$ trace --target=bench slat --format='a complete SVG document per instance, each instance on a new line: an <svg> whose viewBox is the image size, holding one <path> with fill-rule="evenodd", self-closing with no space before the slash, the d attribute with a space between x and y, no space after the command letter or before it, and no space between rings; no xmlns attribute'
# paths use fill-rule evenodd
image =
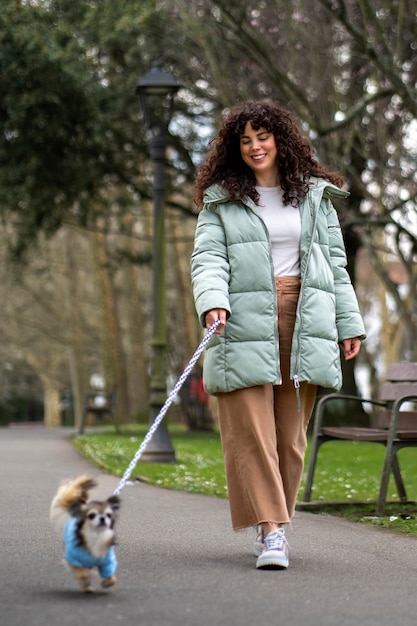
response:
<svg viewBox="0 0 417 626"><path fill-rule="evenodd" d="M321 429L321 435L338 439L361 441L372 441L376 442L380 441L382 442L387 440L387 430L383 429L378 429L355 427L325 427Z"/></svg>
<svg viewBox="0 0 417 626"><path fill-rule="evenodd" d="M417 382L401 382L386 382L381 386L380 399L383 401L394 401L404 396L413 395L417 396Z"/></svg>
<svg viewBox="0 0 417 626"><path fill-rule="evenodd" d="M397 428L401 430L411 429L412 430L417 430L417 411L401 411L398 415ZM388 410L384 410L378 412L375 418L375 422L374 427L381 429L388 429L390 424L391 412Z"/></svg>
<svg viewBox="0 0 417 626"><path fill-rule="evenodd" d="M387 371L386 380L391 381L417 381L417 362L398 362L400 363L395 363L388 366Z"/></svg>

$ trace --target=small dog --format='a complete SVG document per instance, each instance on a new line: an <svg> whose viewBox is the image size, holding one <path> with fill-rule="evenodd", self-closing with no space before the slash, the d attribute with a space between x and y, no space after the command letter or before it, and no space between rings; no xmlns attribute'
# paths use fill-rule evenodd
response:
<svg viewBox="0 0 417 626"><path fill-rule="evenodd" d="M108 588L116 584L116 577L117 561L114 549L115 539L114 525L120 504L119 496L113 495L105 501L88 500L90 490L97 486L96 481L88 476L81 476L74 480L67 480L61 485L52 501L50 511L50 519L55 528L62 533L65 546L64 558L77 577L81 591L90 594L93 590L90 575L91 570L96 567L102 579L100 584L104 588Z"/></svg>

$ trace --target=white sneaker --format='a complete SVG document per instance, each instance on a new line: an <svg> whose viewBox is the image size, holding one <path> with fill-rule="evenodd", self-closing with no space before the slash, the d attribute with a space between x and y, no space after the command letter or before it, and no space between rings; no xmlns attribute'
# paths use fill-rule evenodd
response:
<svg viewBox="0 0 417 626"><path fill-rule="evenodd" d="M258 558L256 564L256 568L275 569L285 569L289 567L288 546L284 529L279 527L277 530L270 531L266 536L265 539L264 549Z"/></svg>
<svg viewBox="0 0 417 626"><path fill-rule="evenodd" d="M264 535L261 524L260 526L256 526L256 531L257 533L253 548L253 552L256 557L258 557L263 551L265 546L264 541Z"/></svg>

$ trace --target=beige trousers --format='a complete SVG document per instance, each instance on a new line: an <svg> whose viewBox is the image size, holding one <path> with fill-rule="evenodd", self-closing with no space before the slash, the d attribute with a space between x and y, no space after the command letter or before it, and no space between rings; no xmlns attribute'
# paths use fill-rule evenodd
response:
<svg viewBox="0 0 417 626"><path fill-rule="evenodd" d="M282 384L277 386L269 384L218 394L219 423L224 457L232 524L235 530L266 522L277 523L288 523L294 514L297 495L304 467L304 457L307 444L306 431L316 398L316 386L301 382L299 387L301 411L297 405L296 390L290 376L290 355L300 284L299 278L283 277L276 278L278 309L278 331Z"/></svg>

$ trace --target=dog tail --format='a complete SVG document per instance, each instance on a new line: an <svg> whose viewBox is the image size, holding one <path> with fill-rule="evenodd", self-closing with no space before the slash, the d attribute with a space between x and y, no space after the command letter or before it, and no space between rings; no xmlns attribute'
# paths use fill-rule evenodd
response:
<svg viewBox="0 0 417 626"><path fill-rule="evenodd" d="M73 480L69 479L63 482L59 488L51 504L50 513L50 520L61 530L71 513L74 503L84 504L87 503L90 490L97 486L97 482L91 477L83 475Z"/></svg>

